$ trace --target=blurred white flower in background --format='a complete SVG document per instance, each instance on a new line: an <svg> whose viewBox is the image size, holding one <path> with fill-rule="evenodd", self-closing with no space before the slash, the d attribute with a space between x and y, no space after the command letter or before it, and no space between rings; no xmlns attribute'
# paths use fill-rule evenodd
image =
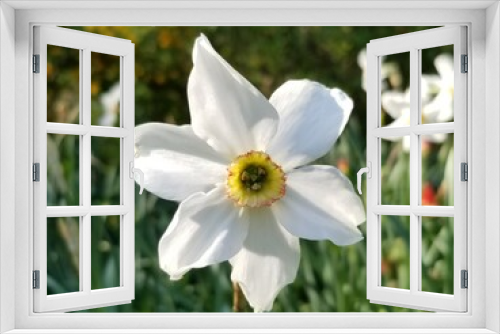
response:
<svg viewBox="0 0 500 334"><path fill-rule="evenodd" d="M449 54L441 54L436 57L434 61L434 65L438 73L438 75L427 76L428 86L431 94L435 95L435 97L425 105L425 117L426 123L440 123L452 121L453 117L454 87L454 64L453 57Z"/></svg>
<svg viewBox="0 0 500 334"><path fill-rule="evenodd" d="M453 92L454 83L453 58L447 54L443 54L436 57L434 62L438 75L426 74L421 74L421 124L438 123L451 121L453 117ZM393 122L386 126L391 127L403 127L410 126L410 89L403 92L393 90L382 92L381 97L381 102L383 110L393 118ZM447 135L440 133L425 136L425 140L436 143L441 143L446 139ZM410 136L403 136L403 146L404 150L409 151L410 147ZM395 137L385 139L395 141L400 140L400 138Z"/></svg>
<svg viewBox="0 0 500 334"><path fill-rule="evenodd" d="M228 260L232 267L231 280L239 284L246 298L255 311L266 311L271 309L276 296L284 286L294 281L299 266L300 254L299 238L314 240L329 240L338 245L348 245L361 241L362 235L357 226L365 221L364 206L349 180L334 166L306 165L328 152L345 127L353 107L353 101L339 89L329 89L320 84L306 80L288 81L275 91L269 101L249 82L229 65L212 47L204 35L196 39L193 51L194 66L188 81L188 96L192 125L177 126L157 123L147 123L136 127L136 151L135 166L144 172L144 185L147 190L164 199L180 201L180 205L159 244L159 265L173 280L179 279L191 269L203 267Z"/></svg>
<svg viewBox="0 0 500 334"><path fill-rule="evenodd" d="M120 112L119 107L121 92L120 86L120 82L117 82L106 92L101 95L100 100L103 107L103 114L99 117L98 124L102 126L114 126L118 119Z"/></svg>
<svg viewBox="0 0 500 334"><path fill-rule="evenodd" d="M387 83L389 81L391 88L399 88L402 84L402 77L397 65L392 62L384 62L384 57L382 57L381 75L382 87L382 92L388 88ZM362 87L366 92L367 80L367 58L366 49L364 49L359 52L357 59L357 62L362 71Z"/></svg>

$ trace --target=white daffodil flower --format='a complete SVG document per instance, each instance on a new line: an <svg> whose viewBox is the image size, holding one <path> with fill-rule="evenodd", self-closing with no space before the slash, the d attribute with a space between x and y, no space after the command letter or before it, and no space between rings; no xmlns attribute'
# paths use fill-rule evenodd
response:
<svg viewBox="0 0 500 334"><path fill-rule="evenodd" d="M422 75L421 78L421 124L432 123L440 123L450 121L453 117L453 90L454 86L453 59L450 55L445 54L437 56L434 62L438 75ZM403 127L410 126L410 92L408 88L405 92L391 91L381 93L381 102L383 109L395 120L387 126L389 127ZM447 134L432 134L424 137L430 142L441 143L446 139ZM408 135L403 138L403 146L404 150L409 151L410 147L410 139ZM399 138L386 138L389 140L399 140Z"/></svg>
<svg viewBox="0 0 500 334"><path fill-rule="evenodd" d="M228 260L232 266L231 280L239 284L250 305L257 311L271 310L275 297L284 286L294 281L298 269L300 256L299 238L314 240L329 240L338 245L350 245L363 239L357 226L366 220L364 208L351 183L342 173L332 166L305 165L326 154L343 130L353 107L351 99L339 89L329 89L317 83L306 80L288 81L276 90L269 101L214 50L206 37L202 35L195 42L193 53L194 66L188 81L188 96L192 125L177 126L150 122L136 127L136 151L135 166L144 172L144 185L147 190L164 199L180 201L179 207L159 244L159 260L161 268L174 280L179 279L191 269L203 267Z"/></svg>

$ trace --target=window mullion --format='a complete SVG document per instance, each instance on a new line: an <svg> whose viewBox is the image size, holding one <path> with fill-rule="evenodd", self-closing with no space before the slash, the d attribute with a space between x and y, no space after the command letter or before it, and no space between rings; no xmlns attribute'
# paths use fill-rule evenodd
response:
<svg viewBox="0 0 500 334"><path fill-rule="evenodd" d="M412 129L410 136L410 205L412 212L410 215L410 292L415 293L419 290L420 272L420 268L419 264L420 258L420 241L419 224L420 218L412 211L418 206L420 190L419 178L420 172L419 155L420 151L419 146L419 137L413 130L419 123L420 112L419 111L420 98L419 79L420 70L419 53L418 49L412 49L410 53L410 125Z"/></svg>
<svg viewBox="0 0 500 334"><path fill-rule="evenodd" d="M120 105L121 123L122 127L127 131L128 135L122 139L121 162L122 202L128 213L122 216L121 235L122 244L121 255L121 284L125 287L135 287L134 264L135 241L134 232L135 205L134 196L135 183L129 176L129 163L134 160L134 128L135 124L134 115L134 72L133 70L135 61L134 53L130 52L125 56L121 57L121 101L124 102ZM134 297L134 291L132 288L129 295L132 300Z"/></svg>
<svg viewBox="0 0 500 334"><path fill-rule="evenodd" d="M82 203L84 207L89 208L89 211L83 216L82 221L83 225L81 251L83 255L81 272L83 284L83 291L90 293L91 289L91 217L90 213L91 199L91 134L88 132L82 136L82 158L80 161L80 169L83 171L82 176ZM90 127L91 123L91 79L90 75L91 65L91 50L87 48L83 50L81 74L82 80L81 95L82 93L82 114L81 112L82 123L84 127Z"/></svg>
<svg viewBox="0 0 500 334"><path fill-rule="evenodd" d="M97 205L93 206L51 206L47 207L46 212L47 217L82 217L90 213L90 215L95 216L104 216L121 215L129 213L130 209L123 205Z"/></svg>
<svg viewBox="0 0 500 334"><path fill-rule="evenodd" d="M84 291L84 281L85 271L83 270L84 258L86 261L84 254L84 237L85 233L84 228L84 221L83 216L79 216L79 291ZM84 205L84 180L83 159L83 137L80 133L79 138L79 205L82 206ZM83 119L81 115L83 115L83 89L84 85L83 82L83 78L80 74L79 79L79 125L77 126L81 127L83 123ZM84 60L83 59L83 50L79 49L79 73L83 73ZM48 121L47 128L49 128L51 124Z"/></svg>
<svg viewBox="0 0 500 334"><path fill-rule="evenodd" d="M388 138L405 136L409 135L413 133L420 135L426 135L451 133L455 133L455 126L454 122L450 122L446 123L420 124L415 126L399 127L385 127L377 128L373 130L373 134L378 137L383 138Z"/></svg>
<svg viewBox="0 0 500 334"><path fill-rule="evenodd" d="M128 204L124 199L124 191L126 195L127 194L125 178L128 176L126 171L128 171L128 162L125 161L126 155L124 148L125 140L122 138L120 141L120 203L123 207L123 205ZM126 262L124 253L127 246L126 242L124 238L124 231L126 227L125 220L123 214L120 217L120 272L119 276L120 278L120 286L124 286L125 280L125 272L124 267ZM120 101L124 101L123 91L124 77L124 66L123 62L124 60L122 56L120 56ZM124 129L124 122L125 114L123 110L124 103L122 102L119 109L120 129Z"/></svg>

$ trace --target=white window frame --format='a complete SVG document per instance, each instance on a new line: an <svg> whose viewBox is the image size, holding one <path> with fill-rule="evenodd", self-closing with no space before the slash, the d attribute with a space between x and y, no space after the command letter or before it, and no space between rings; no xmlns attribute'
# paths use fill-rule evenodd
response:
<svg viewBox="0 0 500 334"><path fill-rule="evenodd" d="M222 2L218 1L185 2L167 1L163 2L135 1L116 3L104 1L55 2L51 1L5 1L0 4L0 95L0 180L3 184L0 188L0 294L0 332L25 333L42 333L41 329L64 329L60 332L71 333L75 329L88 329L87 333L103 333L112 329L127 329L127 333L144 333L146 329L165 329L157 332L179 332L178 328L191 328L193 332L235 332L235 328L269 329L261 332L282 332L287 328L296 332L346 332L335 329L350 328L350 333L415 333L415 327L421 333L500 333L500 289L499 285L500 209L500 175L498 168L500 161L500 132L498 128L500 121L500 83L500 12L497 1L426 2L412 1L397 2L398 9L391 9L396 3L384 1L335 1L331 2L317 1ZM33 314L31 276L32 264L29 260L32 242L31 164L32 148L32 106L26 97L32 94L30 70L32 37L32 27L37 24L70 25L343 25L468 25L470 33L469 101L468 131L472 134L468 143L471 156L469 171L470 181L468 185L472 199L469 203L469 231L472 241L468 247L469 288L468 293L469 307L467 313L405 314L348 313L276 314ZM131 8L110 10L121 5Z"/></svg>

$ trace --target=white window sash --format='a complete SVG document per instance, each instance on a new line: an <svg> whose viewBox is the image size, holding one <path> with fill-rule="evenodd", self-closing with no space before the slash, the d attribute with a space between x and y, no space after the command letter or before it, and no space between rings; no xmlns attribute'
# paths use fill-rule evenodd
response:
<svg viewBox="0 0 500 334"><path fill-rule="evenodd" d="M35 312L64 312L130 302L134 297L134 180L129 177L129 163L133 161L134 147L134 46L130 41L121 39L56 27L40 26L34 28L34 54L40 54L40 73L32 73L34 82L34 162L40 163L40 181L34 183L34 251L33 270L39 270L39 289L33 289ZM80 50L80 124L47 123L47 45L53 45ZM47 224L45 220L49 217L79 217L79 292L47 295ZM47 133L78 135L80 139L79 170L80 206L55 206L47 207L47 163L51 163L47 158ZM90 74L91 68L90 58L91 52L105 53L120 56L120 79L122 88L120 110L121 126L116 128L95 126L91 124L90 94L91 82ZM120 287L95 290L91 289L91 216L120 215ZM120 205L91 205L91 136L117 137L121 139L120 152Z"/></svg>
<svg viewBox="0 0 500 334"><path fill-rule="evenodd" d="M367 113L367 160L372 166L372 177L367 180L367 295L371 302L388 305L435 311L452 311L465 312L467 308L467 290L461 288L461 270L467 270L467 182L460 181L460 163L467 162L467 130L466 115L467 105L466 95L467 74L461 73L460 64L461 54L467 54L466 35L466 27L452 26L373 40L369 43L367 49L368 72ZM429 124L419 125L420 105L420 74L419 50L436 47L454 44L454 57L455 61L454 74L455 87L454 102L454 122L443 124ZM419 218L423 216L438 216L453 217L454 245L454 295L449 295L421 291L421 238ZM421 153L419 139L420 134L454 133L454 207L429 207L419 205L421 193ZM403 52L410 52L410 126L398 128L380 128L380 57ZM410 217L410 290L398 289L381 286L381 214L392 215L404 215ZM410 134L410 205L401 206L381 205L380 138L392 137Z"/></svg>

